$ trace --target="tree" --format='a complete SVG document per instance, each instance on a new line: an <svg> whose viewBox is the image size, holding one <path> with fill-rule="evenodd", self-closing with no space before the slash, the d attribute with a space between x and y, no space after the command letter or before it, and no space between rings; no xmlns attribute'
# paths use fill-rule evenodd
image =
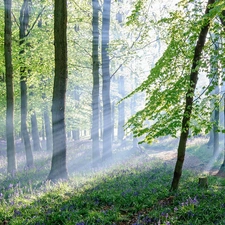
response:
<svg viewBox="0 0 225 225"><path fill-rule="evenodd" d="M217 175L221 176L225 176L225 131L223 136L224 140L224 144L223 148L224 148L223 152L224 156L223 157L223 161L221 166L217 174ZM223 10L220 17L220 20L223 26L223 30L225 31L225 10ZM225 128L225 92L223 95L224 107L223 111L224 117L224 130Z"/></svg>
<svg viewBox="0 0 225 225"><path fill-rule="evenodd" d="M198 67L201 56L206 39L209 30L210 24L210 20L207 18L201 29L194 51L194 54L191 68L189 89L186 94L186 100L185 107L183 115L182 123L181 132L178 148L177 153L178 153L175 167L174 174L171 186L171 190L177 190L182 172L182 168L184 160L186 147L186 144L189 132L190 125L190 121L194 96L195 90L197 83L199 70ZM210 9L211 5L216 1L214 0L209 0L207 6L205 13L205 15L209 14Z"/></svg>
<svg viewBox="0 0 225 225"><path fill-rule="evenodd" d="M124 136L124 127L123 127L125 123L125 103L123 100L118 106L118 140L121 141L123 140ZM123 75L120 75L118 79L118 91L121 98L122 99L125 95L124 77ZM121 71L123 71L122 69Z"/></svg>
<svg viewBox="0 0 225 225"><path fill-rule="evenodd" d="M102 74L103 84L102 89L103 111L103 158L104 160L112 157L112 128L113 130L112 123L111 109L110 94L110 62L108 53L109 41L110 19L111 4L111 0L104 0L103 7L103 12L102 17L103 15L102 24L102 51L101 49L102 55L101 54L102 60Z"/></svg>
<svg viewBox="0 0 225 225"><path fill-rule="evenodd" d="M33 111L31 117L31 130L32 134L33 146L33 150L35 151L39 151L43 148L41 148L40 139L38 131L37 119L35 111Z"/></svg>
<svg viewBox="0 0 225 225"><path fill-rule="evenodd" d="M54 33L55 55L55 72L53 93L52 108L52 120L53 142L53 153L51 165L51 170L48 179L54 181L61 179L67 179L68 175L66 163L66 149L67 151L66 142L65 115L65 101L66 97L67 75L67 1L65 0L59 1L55 0L54 17Z"/></svg>
<svg viewBox="0 0 225 225"><path fill-rule="evenodd" d="M146 91L146 100L145 107L128 120L127 127L131 129L136 137L144 135L143 142L151 142L157 137L169 135L173 137L180 135L180 139L177 151L178 155L171 186L171 190L176 190L178 187L185 155L186 143L189 133L189 129L191 128L193 136L202 132L208 133L213 125L209 119L211 114L211 110L209 102L210 99L209 94L214 87L214 83L209 87L202 87L203 90L201 94L195 93L199 71L204 71L207 77L212 77L210 70L210 56L212 52L211 41L207 36L209 29L213 32L220 33L221 27L216 24L214 18L221 13L224 6L224 2L209 0L207 4L201 5L194 2L180 2L178 10L174 11L170 16L159 21L158 25L163 29L168 27L168 32L165 32L165 40L168 45L162 56L151 70L150 74L146 80L136 89L129 96L139 91ZM225 65L220 56L218 64ZM204 16L195 12L203 12ZM201 73L201 78L205 75Z"/></svg>
<svg viewBox="0 0 225 225"><path fill-rule="evenodd" d="M26 40L28 32L30 12L29 7L30 1L28 0L24 0L23 4L20 11L20 29L19 34L20 42L19 40L20 48L20 52L19 52L21 60L20 75L20 79L21 99L21 130L22 136L25 146L27 167L32 167L33 165L33 156L27 125L27 77L29 73L29 68L27 68L25 61L25 55L24 57L25 51L25 46L29 47L28 46L28 42L27 44Z"/></svg>
<svg viewBox="0 0 225 225"><path fill-rule="evenodd" d="M92 34L93 38L92 45L92 57L93 75L93 79L92 100L92 128L91 132L92 144L92 155L93 165L96 166L100 158L99 134L99 53L98 55L99 49L99 4L98 0L92 0L93 15L92 22Z"/></svg>
<svg viewBox="0 0 225 225"><path fill-rule="evenodd" d="M52 146L52 131L50 123L49 113L47 105L46 104L44 111L44 121L46 136L46 147L47 151L50 151L51 152L53 147Z"/></svg>
<svg viewBox="0 0 225 225"><path fill-rule="evenodd" d="M5 29L4 40L5 60L6 82L6 101L7 105L6 116L6 127L7 149L7 172L11 174L15 172L17 167L16 162L15 151L14 130L14 96L13 77L12 56L12 24L11 15L12 1L10 0L4 0L5 16Z"/></svg>

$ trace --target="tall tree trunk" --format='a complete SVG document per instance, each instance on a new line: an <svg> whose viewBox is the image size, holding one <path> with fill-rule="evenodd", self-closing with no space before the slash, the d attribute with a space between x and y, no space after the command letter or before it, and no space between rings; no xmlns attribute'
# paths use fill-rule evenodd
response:
<svg viewBox="0 0 225 225"><path fill-rule="evenodd" d="M174 174L171 186L171 191L176 190L178 189L180 178L182 174L182 169L185 156L186 144L188 136L189 130L189 126L192 110L193 103L193 99L197 82L199 69L198 68L198 63L201 57L202 52L205 44L206 37L208 33L210 24L210 20L209 22L208 20L202 28L199 35L197 43L195 47L194 55L192 63L191 71L190 76L190 81L189 88L186 94L186 102L183 116L181 132L180 139L178 147L178 152L177 159L175 167ZM209 0L207 4L207 9L206 7L205 15L209 14L210 6L213 2L214 4L215 0Z"/></svg>
<svg viewBox="0 0 225 225"><path fill-rule="evenodd" d="M13 77L12 56L12 24L11 15L12 1L10 0L4 0L5 16L5 23L4 44L5 59L6 81L6 102L7 106L6 113L6 127L7 149L7 172L11 174L12 174L17 171L15 170L17 169L15 153L14 129L14 96Z"/></svg>
<svg viewBox="0 0 225 225"><path fill-rule="evenodd" d="M225 133L224 136L224 155L223 162L217 174L218 175L222 175L224 178L225 172ZM225 16L225 9L222 13L222 16L224 17L220 17L221 23L223 24L224 30L225 32L225 18L224 20ZM225 128L225 96L223 97L224 99L224 130Z"/></svg>
<svg viewBox="0 0 225 225"><path fill-rule="evenodd" d="M47 151L50 151L51 153L52 149L52 131L51 127L50 122L49 114L47 106L46 107L44 113L44 122L45 126L46 138L46 147Z"/></svg>
<svg viewBox="0 0 225 225"><path fill-rule="evenodd" d="M65 101L66 97L67 75L67 0L60 0L62 1L55 0L54 15L54 26L55 60L55 72L53 93L52 110L52 119L53 141L53 153L51 165L51 170L48 179L54 181L61 179L67 179L68 175L66 163L66 154L67 150L66 143L65 115Z"/></svg>
<svg viewBox="0 0 225 225"><path fill-rule="evenodd" d="M78 129L76 129L72 131L73 140L76 141L80 140L80 130Z"/></svg>
<svg viewBox="0 0 225 225"><path fill-rule="evenodd" d="M124 127L123 127L125 123L125 103L123 100L118 106L118 140L121 141L123 140L124 136ZM118 83L118 88L119 94L121 98L122 99L125 95L124 77L125 76L119 76Z"/></svg>
<svg viewBox="0 0 225 225"><path fill-rule="evenodd" d="M109 38L110 22L111 0L104 0L103 8L102 29L102 71L103 85L102 89L103 111L103 160L107 159L112 157L112 120L111 112L110 91L110 63L109 56L107 50L109 46Z"/></svg>
<svg viewBox="0 0 225 225"><path fill-rule="evenodd" d="M124 127L123 127L125 123L125 103L123 100L118 106L118 132L117 137L119 141L122 141L124 137ZM125 96L124 75L123 77L123 74L119 76L118 81L118 92L121 99ZM119 9L116 15L116 19L120 25L121 26L122 26L123 18L123 16ZM122 0L118 0L118 2L122 3L123 2ZM123 71L123 67L121 67L121 74Z"/></svg>
<svg viewBox="0 0 225 225"><path fill-rule="evenodd" d="M44 114L42 116L42 121L41 130L40 134L41 134L42 141L45 141L46 139L46 134L45 136L46 130L45 132L45 127Z"/></svg>
<svg viewBox="0 0 225 225"><path fill-rule="evenodd" d="M26 161L27 167L32 167L33 165L33 155L31 147L30 139L27 126L27 76L28 70L25 65L24 52L25 54L25 40L29 23L29 7L30 1L28 0L24 0L22 7L20 11L20 30L19 34L20 42L20 57L21 59L20 76L21 102L21 131L23 140L25 145L26 157Z"/></svg>
<svg viewBox="0 0 225 225"><path fill-rule="evenodd" d="M80 90L79 86L75 85L74 89L74 93L75 107L79 107L80 96L79 91ZM78 128L79 126L79 122L80 122L78 118L77 120L76 127L72 132L73 140L78 141L76 140L80 140L80 129Z"/></svg>
<svg viewBox="0 0 225 225"><path fill-rule="evenodd" d="M100 157L99 133L99 4L98 0L92 0L93 17L92 20L92 33L93 37L92 46L92 54L93 74L93 79L92 100L92 127L91 131L92 145L92 158L93 166L95 166L98 164Z"/></svg>
<svg viewBox="0 0 225 225"><path fill-rule="evenodd" d="M101 141L103 138L103 109L101 105L99 103L99 110L100 108L99 116L99 120L100 132L99 130L100 134L99 133L100 137Z"/></svg>
<svg viewBox="0 0 225 225"><path fill-rule="evenodd" d="M223 149L223 161L221 166L217 174L219 176L220 176L224 177L225 175L225 132L223 135L223 140L224 144ZM223 112L224 122L223 120L224 124L223 123L224 128L222 129L225 129L225 100L225 96L223 96L223 100L224 108Z"/></svg>
<svg viewBox="0 0 225 225"><path fill-rule="evenodd" d="M224 135L223 140L224 138L223 142L224 140L223 153L223 162L217 174L218 175L222 175L224 178L225 172L225 133L224 132L223 137ZM224 115L223 114L224 118L224 124L223 125L225 130L225 96L223 97L224 103L224 108L223 113Z"/></svg>
<svg viewBox="0 0 225 225"><path fill-rule="evenodd" d="M215 157L218 152L219 150L219 134L218 130L219 124L219 110L217 107L214 111L214 118L213 133L213 154Z"/></svg>
<svg viewBox="0 0 225 225"><path fill-rule="evenodd" d="M112 144L115 138L114 126L115 122L115 102L114 100L111 104L111 111L112 125Z"/></svg>
<svg viewBox="0 0 225 225"><path fill-rule="evenodd" d="M214 124L213 127L213 155L216 156L216 155L219 150L219 134L218 130L219 124L219 106L217 107L215 107L215 99L212 107L215 108L213 114L214 118L213 119ZM215 80L217 83L216 87L215 85L214 93L217 97L217 100L219 100L219 84L218 65L218 61L217 56L213 55L211 55L211 72L215 78ZM219 44L215 37L215 34L212 34L213 42L213 46L216 51L218 51L219 47Z"/></svg>
<svg viewBox="0 0 225 225"><path fill-rule="evenodd" d="M135 96L134 94L130 100L130 108L131 116L133 116L135 114L136 110L137 95L135 93ZM138 152L140 149L138 142L138 139L136 137L135 138L133 134L130 134L133 136L131 136L133 140L132 141L132 145L133 145L132 149L135 153L139 153ZM136 76L133 80L132 85L132 89L135 89L137 86L137 81ZM130 79L132 80L132 73Z"/></svg>
<svg viewBox="0 0 225 225"><path fill-rule="evenodd" d="M33 145L33 149L34 151L38 151L42 150L40 142L40 136L39 138L38 128L36 114L34 110L31 116L31 123L32 135Z"/></svg>

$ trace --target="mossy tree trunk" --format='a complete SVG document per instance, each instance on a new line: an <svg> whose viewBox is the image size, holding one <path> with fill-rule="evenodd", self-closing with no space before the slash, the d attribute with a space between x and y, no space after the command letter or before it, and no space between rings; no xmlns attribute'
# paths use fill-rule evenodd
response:
<svg viewBox="0 0 225 225"><path fill-rule="evenodd" d="M49 180L56 181L62 179L67 179L68 175L66 163L66 154L67 150L66 143L65 115L65 101L66 97L67 75L67 0L60 0L62 1L55 0L54 11L54 32L55 54L55 72L53 93L52 110L52 120L53 142L53 153L51 165L51 170L48 177Z"/></svg>
<svg viewBox="0 0 225 225"><path fill-rule="evenodd" d="M19 41L20 47L20 61L21 65L20 70L20 79L21 99L21 129L22 137L24 142L26 155L26 161L27 167L32 167L33 165L33 155L31 147L30 139L27 126L27 76L29 72L28 68L26 68L25 62L25 58L24 54L25 54L26 37L28 32L29 22L29 16L30 18L29 11L29 4L31 4L32 3L28 0L24 0L23 4L20 11L20 29L19 33L20 43Z"/></svg>
<svg viewBox="0 0 225 225"><path fill-rule="evenodd" d="M15 152L14 123L14 96L13 77L12 56L12 24L11 15L12 1L10 0L4 0L5 16L5 23L4 44L5 61L6 81L6 114L6 128L7 150L7 172L11 174L12 174L17 171L15 170L17 169Z"/></svg>
<svg viewBox="0 0 225 225"><path fill-rule="evenodd" d="M174 174L170 190L173 191L178 189L180 178L182 174L182 169L185 156L186 145L189 132L190 120L192 111L193 101L196 86L198 78L198 74L199 70L198 68L198 64L200 60L204 45L205 45L206 37L208 33L210 25L210 21L208 20L201 29L195 48L194 53L191 70L190 77L190 81L189 88L186 94L186 100L184 112L182 122L181 133L178 148L178 152L177 159L175 167ZM207 9L206 7L205 15L209 14L210 6L213 2L214 4L215 0L209 0L207 4Z"/></svg>

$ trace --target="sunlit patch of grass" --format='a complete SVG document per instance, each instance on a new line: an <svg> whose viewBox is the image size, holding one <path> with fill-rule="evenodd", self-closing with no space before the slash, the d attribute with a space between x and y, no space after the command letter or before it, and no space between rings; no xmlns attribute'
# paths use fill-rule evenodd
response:
<svg viewBox="0 0 225 225"><path fill-rule="evenodd" d="M77 174L67 182L60 182L56 184L49 182L39 182L43 178L37 176L38 182L29 186L30 175L27 174L27 187L13 185L19 181L17 180L9 187L4 184L5 188L2 192L0 208L0 221L7 221L11 224L73 224L77 225L98 224L160 224L179 224L223 224L224 220L225 199L222 191L214 186L221 184L222 180L214 177L209 177L209 189L199 189L197 183L197 177L191 172L184 172L179 191L175 193L169 193L169 189L173 172L174 169L159 161L147 162L146 161L135 164L124 165L110 170L104 170L103 172L89 173L84 176Z"/></svg>
<svg viewBox="0 0 225 225"><path fill-rule="evenodd" d="M187 153L191 155L196 157L197 158L201 159L201 161L206 163L207 162L212 158L212 154L213 154L211 147L210 149L207 144L202 144L202 143L198 145L192 145L187 147Z"/></svg>
<svg viewBox="0 0 225 225"><path fill-rule="evenodd" d="M81 225L97 224L124 225L129 224L134 225L157 224L181 224L208 225L225 223L225 198L224 193L225 187L225 183L224 179L212 176L208 176L209 189L203 189L198 187L198 173L184 170L181 180L178 192L169 192L173 174L173 168L163 161L146 157L146 153L138 156L126 153L127 160L120 161L110 168L102 166L102 170L99 168L94 170L90 168L88 171L77 171L71 175L70 180L55 184L45 180L50 170L50 153L43 153L44 158L39 158L35 166L32 170L27 170L22 167L15 177L8 177L2 173L0 176L0 224L7 221L8 224L17 225L25 224L30 225L47 224L52 225L56 224ZM197 157L204 153L204 146L197 146L197 151L193 147L187 151Z"/></svg>

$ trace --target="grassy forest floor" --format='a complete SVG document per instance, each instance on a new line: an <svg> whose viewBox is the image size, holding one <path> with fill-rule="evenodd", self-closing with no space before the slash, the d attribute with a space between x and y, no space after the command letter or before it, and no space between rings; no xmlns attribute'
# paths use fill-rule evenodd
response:
<svg viewBox="0 0 225 225"><path fill-rule="evenodd" d="M117 143L114 145L113 160L94 169L91 168L91 142L87 140L76 142L68 142L68 168L71 180L54 184L45 180L50 170L51 153L44 151L34 153L35 167L29 171L25 167L25 154L21 146L17 150L18 168L18 173L13 177L6 176L6 160L5 143L1 141L0 156L0 224L12 224L53 225L67 224L83 225L96 224L113 225L176 224L191 224L196 225L225 224L225 179L215 175L221 165L222 154L212 163L212 149L208 147L206 138L201 137L189 140L182 178L178 192L174 193L169 192L176 158L177 139L163 138L151 145L142 145L138 151L134 152L129 141L122 145ZM198 188L198 177L207 174L208 178L208 188Z"/></svg>

